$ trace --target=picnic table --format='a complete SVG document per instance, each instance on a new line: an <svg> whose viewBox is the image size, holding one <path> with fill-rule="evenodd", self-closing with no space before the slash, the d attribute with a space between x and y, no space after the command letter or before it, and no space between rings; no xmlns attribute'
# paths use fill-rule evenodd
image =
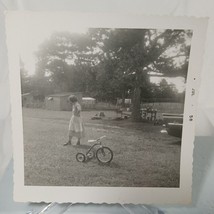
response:
<svg viewBox="0 0 214 214"><path fill-rule="evenodd" d="M149 120L152 121L156 121L157 113L157 109L148 108L145 108L141 109L142 114L141 112L141 114L143 119Z"/></svg>

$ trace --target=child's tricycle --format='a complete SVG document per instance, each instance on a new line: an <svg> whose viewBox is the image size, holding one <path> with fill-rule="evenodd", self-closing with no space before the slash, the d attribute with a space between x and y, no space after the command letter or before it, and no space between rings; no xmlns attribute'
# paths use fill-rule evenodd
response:
<svg viewBox="0 0 214 214"><path fill-rule="evenodd" d="M112 161L113 157L113 153L111 149L109 147L103 146L101 140L107 136L103 136L95 140L88 140L88 143L94 143L88 150L86 153L86 154L81 153L77 153L76 156L76 160L79 162L86 162L84 161L94 158L92 157L96 157L99 162L105 164L110 163ZM94 150L96 146L97 147L99 148L96 150Z"/></svg>

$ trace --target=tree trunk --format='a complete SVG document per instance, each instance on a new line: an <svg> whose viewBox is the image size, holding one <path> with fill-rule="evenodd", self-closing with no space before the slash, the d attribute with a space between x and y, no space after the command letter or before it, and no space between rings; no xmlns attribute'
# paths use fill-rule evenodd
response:
<svg viewBox="0 0 214 214"><path fill-rule="evenodd" d="M140 108L141 110L140 95L141 93L140 86L137 84L135 87L132 100L132 117L134 121L141 121L142 117L141 119L141 113Z"/></svg>
<svg viewBox="0 0 214 214"><path fill-rule="evenodd" d="M125 89L122 94L122 98L121 107L125 107Z"/></svg>

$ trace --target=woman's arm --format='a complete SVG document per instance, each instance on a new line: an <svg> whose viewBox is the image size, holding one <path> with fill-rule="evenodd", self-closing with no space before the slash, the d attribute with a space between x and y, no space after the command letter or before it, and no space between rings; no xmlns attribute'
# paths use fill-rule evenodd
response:
<svg viewBox="0 0 214 214"><path fill-rule="evenodd" d="M75 116L80 117L81 108L79 104L75 104L74 115Z"/></svg>

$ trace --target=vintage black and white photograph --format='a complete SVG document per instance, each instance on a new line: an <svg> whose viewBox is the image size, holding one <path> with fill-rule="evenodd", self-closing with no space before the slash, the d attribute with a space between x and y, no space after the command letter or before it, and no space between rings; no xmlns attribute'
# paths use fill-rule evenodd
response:
<svg viewBox="0 0 214 214"><path fill-rule="evenodd" d="M72 32L56 31L39 43L33 55L35 63L28 66L29 61L25 61L25 56L20 55L20 66L24 138L25 185L44 186L109 186L142 187L179 187L180 156L186 79L187 75L192 33L190 30L158 29L126 29L90 28Z"/></svg>
<svg viewBox="0 0 214 214"><path fill-rule="evenodd" d="M184 112L187 99L187 87L193 35L193 28L171 26L167 28L162 26L156 27L128 27L110 26L72 25L67 19L63 24L47 21L41 22L40 17L34 17L23 23L20 31L18 57L18 67L20 83L20 104L23 133L23 183L25 187L97 187L156 188L179 189L181 185L181 165L182 149L185 144L183 135L185 116ZM189 121L193 121L193 116L187 116Z"/></svg>

